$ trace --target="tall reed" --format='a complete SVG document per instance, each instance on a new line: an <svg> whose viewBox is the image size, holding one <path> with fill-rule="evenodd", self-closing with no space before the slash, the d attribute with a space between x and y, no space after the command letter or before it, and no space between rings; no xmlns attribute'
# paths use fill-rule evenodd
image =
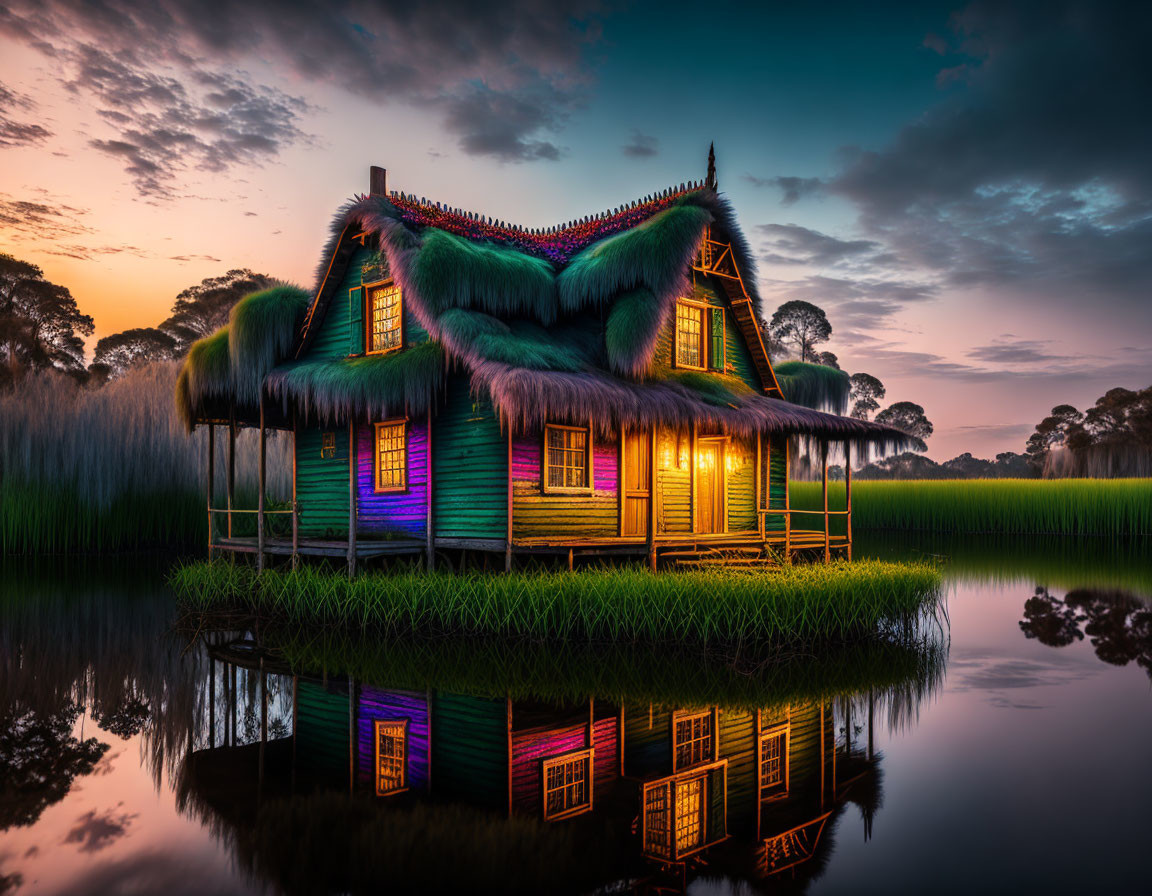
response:
<svg viewBox="0 0 1152 896"><path fill-rule="evenodd" d="M1061 479L1057 480L995 479L989 480L867 480L852 483L853 525L855 529L885 529L974 534L1084 535L1126 537L1152 534L1152 479ZM821 509L821 484L791 482L791 505L796 508ZM844 484L840 482L829 484L829 507L834 510L844 509ZM822 518L797 516L797 525L804 528L822 527ZM833 520L833 532L843 531L843 520Z"/></svg>
<svg viewBox="0 0 1152 896"><path fill-rule="evenodd" d="M186 612L211 612L231 608L304 625L321 624L391 635L506 637L565 642L747 644L766 642L789 645L862 640L882 633L907 632L914 616L933 604L942 580L938 568L926 563L897 564L874 561L793 566L770 572L706 571L655 574L634 568L487 575L483 574L411 573L365 575L354 579L308 566L294 573L271 570L257 576L250 567L219 561L178 565L171 580Z"/></svg>
<svg viewBox="0 0 1152 896"><path fill-rule="evenodd" d="M206 540L205 494L208 438L203 426L190 436L177 418L173 399L176 364L156 363L135 369L101 388L82 388L66 377L49 373L28 376L10 392L0 393L0 554L108 551L160 545L184 546ZM237 441L237 489L254 503L257 489L257 437L254 431L244 430ZM269 494L279 498L290 494L290 440L272 438L269 449ZM217 439L217 492L223 490L226 437Z"/></svg>

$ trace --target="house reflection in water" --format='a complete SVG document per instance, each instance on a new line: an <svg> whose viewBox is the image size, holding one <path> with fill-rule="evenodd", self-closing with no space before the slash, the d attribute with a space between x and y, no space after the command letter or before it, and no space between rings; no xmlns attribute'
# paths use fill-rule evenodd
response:
<svg viewBox="0 0 1152 896"><path fill-rule="evenodd" d="M608 837L623 860L610 877L630 882L637 892L677 891L699 874L726 876L764 884L780 876L803 879L817 875L829 850L833 821L849 800L860 806L867 835L880 790L878 760L871 751L872 716L867 698L761 707L615 705L600 699L565 705L428 690L393 689L354 681L323 680L300 676L288 680L294 687L292 737L258 747L290 758L290 784L261 781L260 788L290 796L325 789L379 801L379 811L416 803L464 803L549 824L576 826L584 844ZM242 752L247 748L214 747L190 754L186 782L192 791L219 774L224 757L205 754L230 752L236 765L257 771ZM219 798L208 801L219 814L228 812ZM283 764L268 766L268 777L284 770ZM237 780L239 768L217 780Z"/></svg>

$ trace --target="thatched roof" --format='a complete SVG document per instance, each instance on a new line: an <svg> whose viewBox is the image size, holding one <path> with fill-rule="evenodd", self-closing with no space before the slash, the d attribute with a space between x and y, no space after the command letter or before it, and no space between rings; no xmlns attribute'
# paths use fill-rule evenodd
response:
<svg viewBox="0 0 1152 896"><path fill-rule="evenodd" d="M489 396L503 422L517 430L534 427L548 419L593 420L602 431L658 423L686 428L692 424L739 434L803 435L899 448L910 443L905 435L889 428L828 414L784 401L762 347L755 314L732 315L749 343L761 382L756 389L731 376L666 369L656 362L656 346L679 297L690 292L692 263L706 234L730 245L746 306L757 308L753 259L727 202L708 187L690 184L563 227L531 231L399 194L355 198L338 213L321 263L315 294L293 345L278 327L301 314L296 296L264 340L241 331L243 351L233 351L237 328L258 317L256 310L235 312L229 329L193 349L182 377L181 408L191 422L230 393L237 405L255 405L260 382L285 419L291 406L309 417L333 420L425 412L441 393L449 364L469 374L473 391ZM414 344L395 354L321 362L307 356L354 252L364 244L378 248L381 264L403 290L405 306L432 339L432 345ZM842 407L838 381L801 369L788 381L805 403ZM223 339L231 365L223 365L224 348L210 340ZM256 307L267 315L267 300Z"/></svg>

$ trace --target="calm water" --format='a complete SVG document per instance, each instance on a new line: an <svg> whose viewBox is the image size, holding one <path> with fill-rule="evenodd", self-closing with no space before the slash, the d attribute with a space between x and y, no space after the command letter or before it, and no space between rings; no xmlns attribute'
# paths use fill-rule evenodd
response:
<svg viewBox="0 0 1152 896"><path fill-rule="evenodd" d="M948 557L947 620L916 644L863 649L765 669L748 657L710 659L619 652L609 655L487 645L371 645L327 642L312 632L262 633L212 631L196 639L176 630L161 565L7 564L0 591L0 893L233 893L508 890L554 892L1111 892L1148 887L1147 851L1152 839L1152 569L1147 544L876 542L862 552L893 557L927 554Z"/></svg>

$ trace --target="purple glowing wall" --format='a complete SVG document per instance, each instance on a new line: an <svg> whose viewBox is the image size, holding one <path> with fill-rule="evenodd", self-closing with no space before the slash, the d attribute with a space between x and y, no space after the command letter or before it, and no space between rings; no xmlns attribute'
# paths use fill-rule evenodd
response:
<svg viewBox="0 0 1152 896"><path fill-rule="evenodd" d="M375 426L362 424L358 428L356 443L358 488L357 505L358 532L395 534L417 538L424 538L427 513L427 426L425 421L410 421L408 425L407 447L408 451L408 483L405 492L375 494Z"/></svg>
<svg viewBox="0 0 1152 896"><path fill-rule="evenodd" d="M407 764L406 771L409 790L427 790L429 776L429 725L427 699L425 693L360 686L358 694L356 712L356 778L357 790L375 794L375 721L380 720L408 720Z"/></svg>
<svg viewBox="0 0 1152 896"><path fill-rule="evenodd" d="M614 536L618 533L618 443L616 439L600 439L593 442L593 492L589 494L565 494L543 493L543 434L536 432L514 438L512 448L513 506L513 537L570 536L574 538Z"/></svg>
<svg viewBox="0 0 1152 896"><path fill-rule="evenodd" d="M512 802L514 811L539 816L543 814L542 792L543 760L574 751L585 749L587 745L587 724L579 724L560 728L544 729L538 728L512 733ZM611 717L595 721L593 732L593 805L597 794L605 794L616 779L618 767L617 744L617 718Z"/></svg>

